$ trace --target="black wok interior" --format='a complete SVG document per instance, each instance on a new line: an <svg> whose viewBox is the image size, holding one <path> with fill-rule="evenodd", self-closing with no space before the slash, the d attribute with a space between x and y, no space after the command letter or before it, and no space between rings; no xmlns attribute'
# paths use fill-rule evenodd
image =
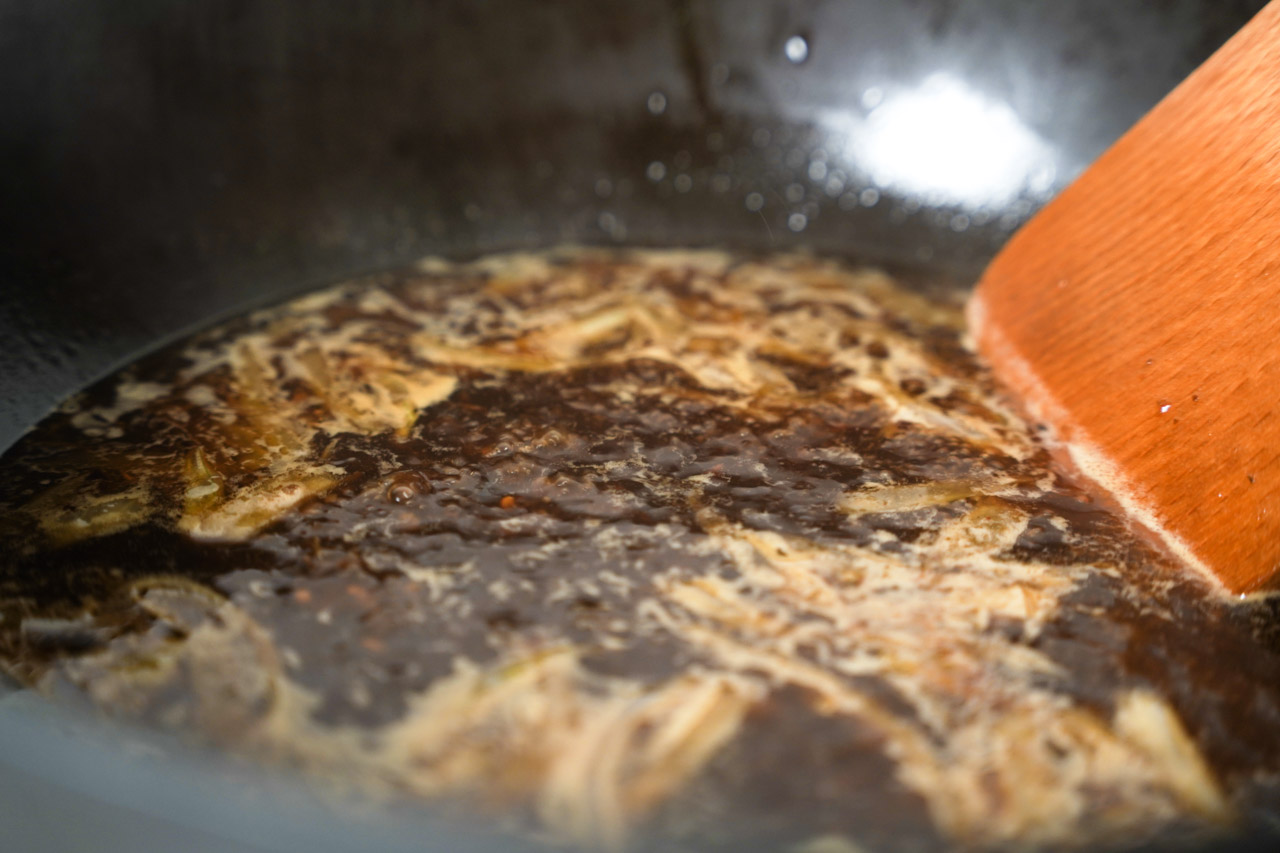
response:
<svg viewBox="0 0 1280 853"><path fill-rule="evenodd" d="M556 244L723 246L751 250L807 249L883 264L928 278L970 283L1009 234L1264 4L1256 0L1034 3L1019 0L777 0L540 0L349 3L325 0L209 2L0 0L0 450L69 393L149 349L224 316L312 287L436 254L455 256ZM29 767L0 763L0 817L38 835L44 818L18 804L66 795L67 779L98 778L74 762L111 759L92 750L36 780ZM1030 168L1029 176L989 173L1005 183L997 194L968 182L937 191L902 176L903 161L946 183L938 167L983 157L984 140L1001 149L1005 129L1035 145L1009 151L1008 169ZM886 174L876 109L921 92L956 96L964 109L940 108L913 131ZM17 729L0 718L0 743L61 742L54 727Z"/></svg>

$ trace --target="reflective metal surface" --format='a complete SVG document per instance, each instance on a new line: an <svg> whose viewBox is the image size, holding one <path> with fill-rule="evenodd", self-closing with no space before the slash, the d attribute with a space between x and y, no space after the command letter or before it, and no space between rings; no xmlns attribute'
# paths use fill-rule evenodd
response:
<svg viewBox="0 0 1280 853"><path fill-rule="evenodd" d="M340 2L195 3L4 0L0 7L0 150L3 154L0 272L0 447L67 393L149 345L211 318L312 285L434 252L465 253L559 241L798 246L916 264L970 278L1017 223L1080 169L1251 14L1258 2L1071 3L1033 4L1007 0L876 2L653 0L616 5L587 2L387 3L357 8Z"/></svg>

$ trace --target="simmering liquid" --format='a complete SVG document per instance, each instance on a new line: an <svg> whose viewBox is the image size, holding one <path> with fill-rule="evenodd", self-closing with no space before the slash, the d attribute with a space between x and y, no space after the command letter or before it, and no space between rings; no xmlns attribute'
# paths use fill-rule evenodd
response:
<svg viewBox="0 0 1280 853"><path fill-rule="evenodd" d="M882 274L804 257L748 258L710 252L563 252L498 256L459 266L439 261L331 289L228 323L145 359L67 402L6 455L0 469L0 666L40 691L79 694L105 711L320 775L337 773L375 793L501 814L532 832L587 846L715 846L765 838L802 850L1088 845L1190 830L1213 832L1273 806L1280 760L1280 665L1271 603L1224 603L1056 474L1030 428L1006 407L964 344L957 296L913 294Z"/></svg>

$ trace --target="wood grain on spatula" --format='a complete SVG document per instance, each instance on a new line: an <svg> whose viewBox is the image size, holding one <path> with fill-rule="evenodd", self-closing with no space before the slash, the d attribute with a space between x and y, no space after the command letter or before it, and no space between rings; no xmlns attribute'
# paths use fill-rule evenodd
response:
<svg viewBox="0 0 1280 853"><path fill-rule="evenodd" d="M1068 449L1076 465L1189 564L1206 571L1235 594L1277 586L1280 570L1280 2L1274 2L1187 79L1019 232L990 265L969 304L969 317L975 340L999 377L1016 392L1032 417L1049 425Z"/></svg>

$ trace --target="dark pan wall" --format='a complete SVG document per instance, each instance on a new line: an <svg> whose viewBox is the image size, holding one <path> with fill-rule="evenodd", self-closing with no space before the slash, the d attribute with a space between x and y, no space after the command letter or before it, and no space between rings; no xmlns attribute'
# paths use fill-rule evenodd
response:
<svg viewBox="0 0 1280 853"><path fill-rule="evenodd" d="M310 286L436 252L458 254L559 242L724 245L765 249L804 246L971 278L1011 229L1249 17L1258 2L1030 3L1013 0L850 2L737 0L350 2L307 0L217 2L0 0L0 443L1 448L64 395L149 346L215 317ZM944 107L926 116L905 143L887 142L894 167L966 175L962 145L1000 160L1002 127L1035 139L1033 187L977 201L893 186L874 173L873 108L934 82L992 119L985 128ZM807 40L804 62L790 62L784 47L793 35Z"/></svg>

